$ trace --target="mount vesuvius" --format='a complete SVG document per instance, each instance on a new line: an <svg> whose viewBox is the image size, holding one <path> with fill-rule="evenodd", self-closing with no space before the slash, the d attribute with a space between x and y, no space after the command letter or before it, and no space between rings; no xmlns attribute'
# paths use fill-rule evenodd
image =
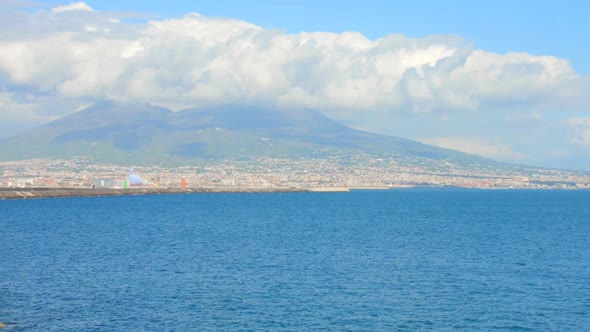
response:
<svg viewBox="0 0 590 332"><path fill-rule="evenodd" d="M176 112L166 108L145 104L131 104L111 102L101 102L47 124L12 137L0 140L0 160L18 160L38 158L70 158L80 156L91 156L95 162L146 164L176 164L192 160L261 157L320 158L338 154L369 154L444 160L462 163L490 163L491 161L482 157L436 147L397 137L375 134L350 128L331 119L317 111L309 110L285 111L243 106L230 106L205 109L188 109Z"/></svg>

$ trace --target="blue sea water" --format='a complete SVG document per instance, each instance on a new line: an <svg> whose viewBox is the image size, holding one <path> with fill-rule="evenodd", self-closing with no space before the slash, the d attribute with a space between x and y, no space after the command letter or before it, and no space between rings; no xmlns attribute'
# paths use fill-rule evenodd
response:
<svg viewBox="0 0 590 332"><path fill-rule="evenodd" d="M200 194L0 201L0 322L10 323L6 331L466 331L590 331L590 191L495 191L435 189L414 189L341 193Z"/></svg>

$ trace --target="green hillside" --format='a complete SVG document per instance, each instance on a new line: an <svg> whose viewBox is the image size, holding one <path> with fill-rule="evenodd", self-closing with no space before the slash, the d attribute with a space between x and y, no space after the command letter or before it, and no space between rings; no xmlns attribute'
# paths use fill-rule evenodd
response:
<svg viewBox="0 0 590 332"><path fill-rule="evenodd" d="M319 112L311 110L282 111L248 107L229 106L203 110L193 109L173 112L165 108L146 105L103 102L62 118L43 126L23 133L17 136L0 140L0 160L11 160L41 158L69 158L79 156L92 156L96 162L146 164L174 164L206 159L218 159L250 157L283 157L316 158L339 154L367 153L377 155L421 157L431 159L470 163L490 163L485 158L436 147L401 138L364 132L347 127L330 119Z"/></svg>

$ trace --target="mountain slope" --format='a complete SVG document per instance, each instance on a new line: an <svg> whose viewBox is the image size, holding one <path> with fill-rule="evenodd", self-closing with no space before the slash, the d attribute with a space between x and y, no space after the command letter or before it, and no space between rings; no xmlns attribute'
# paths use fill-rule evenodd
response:
<svg viewBox="0 0 590 332"><path fill-rule="evenodd" d="M336 122L314 110L280 111L248 107L228 106L205 110L191 109L173 112L165 108L150 105L126 104L103 102L95 105L14 137L0 140L0 159L63 158L86 155L92 156L96 162L139 163L175 163L196 159L209 159L251 157L320 157L342 153L356 154L361 153L395 155L480 163L491 162L481 157L432 146L401 138L374 134L353 129Z"/></svg>

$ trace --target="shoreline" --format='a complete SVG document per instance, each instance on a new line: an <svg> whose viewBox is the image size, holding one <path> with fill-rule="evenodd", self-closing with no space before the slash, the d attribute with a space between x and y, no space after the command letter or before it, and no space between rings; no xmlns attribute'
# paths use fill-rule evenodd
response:
<svg viewBox="0 0 590 332"><path fill-rule="evenodd" d="M403 190L436 188L445 189L486 190L586 190L590 190L585 188L504 188L500 187L494 188L441 187L419 186L401 186L397 187L321 187L303 188L281 187L219 187L177 188L152 187L140 188L117 189L111 188L64 188L32 187L18 188L0 187L0 200L51 198L88 197L125 196L171 194L199 194L216 193L220 194L257 193L293 193L297 192L324 193L345 192L370 190Z"/></svg>
<svg viewBox="0 0 590 332"><path fill-rule="evenodd" d="M0 188L0 200L23 199L58 198L81 197L95 197L118 196L150 195L159 194L187 194L210 193L267 193L306 192L310 190L295 188L188 188L184 189L178 188L144 188L114 189L102 188L98 189L86 188L44 188Z"/></svg>
<svg viewBox="0 0 590 332"><path fill-rule="evenodd" d="M31 199L54 198L89 197L125 196L144 195L171 194L226 193L293 193L298 192L321 193L349 192L354 191L375 190L384 191L388 190L435 189L490 190L588 190L583 188L578 188L574 189L568 188L480 188L452 187L437 187L405 186L403 187L326 187L300 188L278 187L211 187L189 188L184 189L180 188L155 188L151 187L141 188L116 189L112 188L54 188L42 187L14 188L0 187L0 200Z"/></svg>

